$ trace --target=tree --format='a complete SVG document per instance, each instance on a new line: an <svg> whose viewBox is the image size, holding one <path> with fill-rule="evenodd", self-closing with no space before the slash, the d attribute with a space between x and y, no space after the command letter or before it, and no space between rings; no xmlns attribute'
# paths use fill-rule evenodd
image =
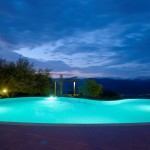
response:
<svg viewBox="0 0 150 150"><path fill-rule="evenodd" d="M79 92L81 96L89 98L99 98L103 91L102 90L102 85L97 83L93 80L91 79L87 79L85 82L85 84L79 88Z"/></svg>
<svg viewBox="0 0 150 150"><path fill-rule="evenodd" d="M0 93L1 95L5 93L1 92L4 90L2 89L7 89L8 92L10 97L17 96L24 96L43 95L48 95L50 94L51 82L52 81L51 79L50 70L46 69L45 70L41 69L38 71L35 70L33 63L31 63L25 58L20 58L15 62L7 61L4 59L0 59Z"/></svg>
<svg viewBox="0 0 150 150"><path fill-rule="evenodd" d="M39 69L35 76L35 80L37 81L34 89L36 90L37 95L49 95L51 93L53 87L52 83L53 85L50 72L52 70L46 69Z"/></svg>
<svg viewBox="0 0 150 150"><path fill-rule="evenodd" d="M34 87L35 83L35 79L34 74L35 76L35 71L33 63L31 63L25 58L21 58L16 61L15 66L13 73L10 73L10 77L13 78L12 82L10 82L10 89L11 94L20 93L24 94L31 95L35 94L36 91L35 91L33 87Z"/></svg>

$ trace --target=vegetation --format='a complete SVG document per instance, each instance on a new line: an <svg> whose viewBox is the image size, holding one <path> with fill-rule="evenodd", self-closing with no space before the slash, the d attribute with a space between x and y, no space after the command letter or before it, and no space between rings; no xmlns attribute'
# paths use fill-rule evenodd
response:
<svg viewBox="0 0 150 150"><path fill-rule="evenodd" d="M50 89L52 82L51 77L50 70L46 69L45 70L39 69L40 70L36 71L33 64L31 63L26 59L21 58L16 61L17 62L7 61L4 59L0 59L0 95L3 96L11 97L18 96L33 96L37 95L40 96L49 95L50 93L51 87Z"/></svg>
<svg viewBox="0 0 150 150"><path fill-rule="evenodd" d="M91 79L87 79L85 82L85 84L79 88L79 92L81 97L90 98L94 99L98 98L102 95L103 91L102 89L102 85L97 83L93 80Z"/></svg>
<svg viewBox="0 0 150 150"><path fill-rule="evenodd" d="M120 96L115 92L111 90L104 90L103 92L103 88L102 84L98 84L95 80L90 79L86 79L84 85L79 87L79 97L92 99L107 100L112 100L121 99L122 97Z"/></svg>
<svg viewBox="0 0 150 150"><path fill-rule="evenodd" d="M0 97L6 97L27 96L46 96L50 94L54 93L54 85L51 78L51 74L49 69L40 69L37 71L34 67L33 63L30 63L27 59L21 58L19 59L15 62L11 61L7 61L4 59L0 59ZM87 79L82 86L79 87L79 94L76 94L76 97L80 97L94 99L104 99L108 100L117 99L121 98L114 92L112 91L103 91L103 86L100 84L96 83L96 81L91 79ZM71 91L69 95L73 95L73 91Z"/></svg>
<svg viewBox="0 0 150 150"><path fill-rule="evenodd" d="M102 99L109 100L121 99L122 97L117 94L116 92L109 90L105 90L104 92L103 90Z"/></svg>

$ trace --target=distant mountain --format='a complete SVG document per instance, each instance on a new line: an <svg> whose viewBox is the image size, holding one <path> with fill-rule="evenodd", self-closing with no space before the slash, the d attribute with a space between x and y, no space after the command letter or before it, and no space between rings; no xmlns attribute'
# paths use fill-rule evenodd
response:
<svg viewBox="0 0 150 150"><path fill-rule="evenodd" d="M146 80L144 79L149 80L150 80L150 76L138 76L140 77L136 77L136 79L141 79Z"/></svg>
<svg viewBox="0 0 150 150"><path fill-rule="evenodd" d="M121 95L124 95L126 97L150 97L150 79L143 79L145 80L141 79L110 79L104 78L102 79L95 79L95 81L102 84L103 85L103 89L106 90L111 90Z"/></svg>
<svg viewBox="0 0 150 150"><path fill-rule="evenodd" d="M150 79L121 79L103 78L91 78L94 80L98 83L103 85L103 90L111 90L117 93L118 94L123 96L127 98L134 98L132 97L141 98L150 98ZM73 91L73 83L72 83L67 82L63 84L63 93L68 93L72 91ZM85 80L86 79L79 79L79 82L76 83L76 91L78 92L79 87L84 84Z"/></svg>

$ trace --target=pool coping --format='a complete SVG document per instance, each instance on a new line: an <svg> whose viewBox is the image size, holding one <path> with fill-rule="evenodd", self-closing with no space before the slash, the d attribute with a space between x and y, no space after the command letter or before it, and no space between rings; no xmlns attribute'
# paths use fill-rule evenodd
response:
<svg viewBox="0 0 150 150"><path fill-rule="evenodd" d="M121 123L107 124L67 124L63 123L65 124L46 123L33 123L19 122L4 122L0 121L0 126L1 124L6 125L4 124L9 125L17 125L32 126L59 126L57 127L62 126L141 126L150 125L150 122L136 123Z"/></svg>
<svg viewBox="0 0 150 150"><path fill-rule="evenodd" d="M145 123L123 124L42 124L24 123L0 122L0 134L1 132L0 141L0 149L5 150L25 150L29 149L36 150L75 150L133 150L150 150L150 123Z"/></svg>

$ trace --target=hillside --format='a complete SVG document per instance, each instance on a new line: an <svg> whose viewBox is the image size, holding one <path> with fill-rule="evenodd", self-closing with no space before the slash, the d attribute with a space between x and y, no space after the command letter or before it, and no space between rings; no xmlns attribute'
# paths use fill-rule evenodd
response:
<svg viewBox="0 0 150 150"><path fill-rule="evenodd" d="M103 90L111 90L127 98L133 98L131 97L142 98L150 98L150 79L121 79L103 78L93 78L96 82L102 84L103 86ZM63 93L67 93L73 91L73 84L71 83L64 83L63 86ZM79 79L79 82L76 83L76 90L78 93L79 86L80 86L84 83L85 79Z"/></svg>

